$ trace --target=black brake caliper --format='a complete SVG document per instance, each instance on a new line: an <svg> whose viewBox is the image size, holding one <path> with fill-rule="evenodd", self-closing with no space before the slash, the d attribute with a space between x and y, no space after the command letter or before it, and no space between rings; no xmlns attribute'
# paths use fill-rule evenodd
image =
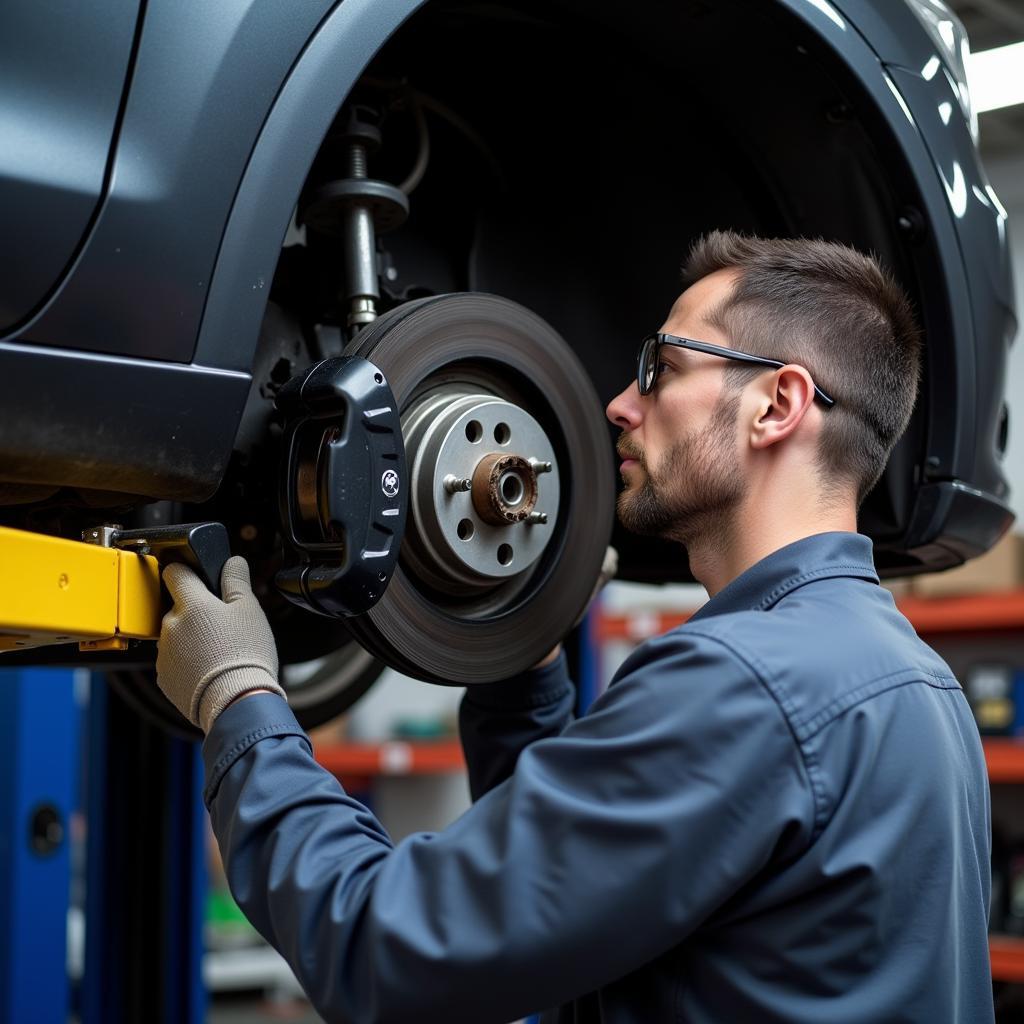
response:
<svg viewBox="0 0 1024 1024"><path fill-rule="evenodd" d="M398 408L391 389L382 372L365 358L344 356L325 360L287 382L278 395L275 404L284 417L284 453L280 489L281 524L285 539L299 556L300 564L280 570L275 579L278 589L292 602L316 612L333 617L363 614L378 601L394 572L405 530L408 502L405 454Z"/></svg>

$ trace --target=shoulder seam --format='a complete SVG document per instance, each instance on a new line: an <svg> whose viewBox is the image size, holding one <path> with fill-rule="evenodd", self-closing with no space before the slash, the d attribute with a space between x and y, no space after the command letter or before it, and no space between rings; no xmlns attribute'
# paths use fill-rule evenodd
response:
<svg viewBox="0 0 1024 1024"><path fill-rule="evenodd" d="M925 676L947 685L943 688L960 688L959 682L950 674L930 671L922 667L904 668L864 682L857 689L838 698L805 721L799 720L778 681L748 648L741 650L734 640L726 641L704 633L698 633L708 639L717 639L719 643L754 671L765 688L775 699L784 713L808 772L815 795L816 815L813 839L817 837L827 820L828 802L817 755L804 745L845 710L888 690L917 681L922 681ZM688 630L685 623L681 628L694 634L698 630Z"/></svg>
<svg viewBox="0 0 1024 1024"><path fill-rule="evenodd" d="M934 685L921 677L928 677L938 683L947 684L939 687L943 689L961 689L958 679L948 673L933 672L921 667L911 667L901 669L867 680L855 689L843 694L802 722L794 723L802 742L811 739L847 710L882 693L898 687L916 682L924 682L928 685Z"/></svg>

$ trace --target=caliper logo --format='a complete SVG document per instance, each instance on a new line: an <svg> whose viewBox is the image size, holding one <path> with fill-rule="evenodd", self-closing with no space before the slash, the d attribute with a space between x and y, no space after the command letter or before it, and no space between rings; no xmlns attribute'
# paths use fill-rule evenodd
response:
<svg viewBox="0 0 1024 1024"><path fill-rule="evenodd" d="M396 496L399 490L399 477L396 471L390 469L384 472L381 481L381 486L385 495L392 498Z"/></svg>

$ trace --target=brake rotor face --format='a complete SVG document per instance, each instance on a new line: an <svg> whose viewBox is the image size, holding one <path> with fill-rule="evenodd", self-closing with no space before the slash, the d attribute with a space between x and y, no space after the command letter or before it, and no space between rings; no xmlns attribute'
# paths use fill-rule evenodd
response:
<svg viewBox="0 0 1024 1024"><path fill-rule="evenodd" d="M365 647L396 670L430 681L460 685L490 682L516 674L536 663L567 633L588 602L611 533L615 491L612 451L600 403L585 371L570 348L550 326L523 306L495 296L467 293L424 299L396 308L362 330L348 352L372 360L384 371L401 410L412 488L409 523L399 565L382 599L364 615L347 620L351 631Z"/></svg>

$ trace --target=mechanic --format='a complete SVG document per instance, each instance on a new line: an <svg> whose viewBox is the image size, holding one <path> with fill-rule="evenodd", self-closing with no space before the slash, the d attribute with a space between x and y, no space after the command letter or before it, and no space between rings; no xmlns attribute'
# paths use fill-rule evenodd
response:
<svg viewBox="0 0 1024 1024"><path fill-rule="evenodd" d="M275 646L240 557L226 563L220 601L181 565L163 574L176 603L163 622L158 664L160 687L205 733L206 797L233 894L253 924L286 957L320 1015L342 1022L505 1022L549 1006L542 1021L623 1024L981 1022L994 1019L987 944L990 827L988 785L979 735L963 693L947 665L918 638L876 576L870 539L856 532L857 507L880 475L912 412L919 377L920 343L906 296L872 258L821 240L771 240L715 231L691 249L682 292L661 331L641 345L637 379L610 403L626 482L617 509L626 528L675 540L711 599L686 624L637 647L586 715L573 721L573 690L560 649L517 679L467 689L459 715L474 805L447 829L393 843L376 819L319 766L278 685Z"/></svg>

